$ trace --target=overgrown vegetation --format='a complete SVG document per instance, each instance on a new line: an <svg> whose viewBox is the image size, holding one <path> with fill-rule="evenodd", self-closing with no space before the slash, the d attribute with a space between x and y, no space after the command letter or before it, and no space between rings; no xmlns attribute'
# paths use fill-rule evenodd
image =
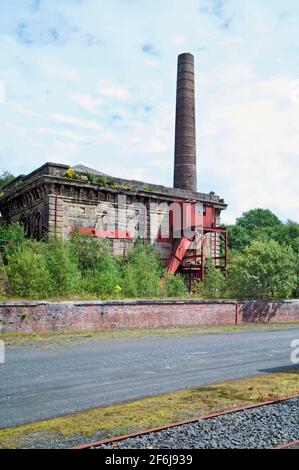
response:
<svg viewBox="0 0 299 470"><path fill-rule="evenodd" d="M226 295L232 297L254 299L270 299L295 298L299 296L299 224L289 220L285 223L281 222L277 216L268 210L259 208L246 212L237 220L235 225L228 226L229 258L229 264Z"/></svg>
<svg viewBox="0 0 299 470"><path fill-rule="evenodd" d="M184 279L179 275L167 274L157 256L156 252L149 244L139 241L131 251L126 259L116 257L111 254L108 240L101 240L74 233L68 241L54 240L41 242L25 239L22 227L17 224L8 225L0 224L1 253L10 283L12 295L31 298L82 297L99 299L188 297ZM193 297L215 299L227 298L276 300L297 297L299 293L299 224L289 221L284 224L268 210L257 209L248 212L238 219L235 225L228 227L229 237L229 264L227 277L207 260L204 283L196 282L193 286Z"/></svg>
<svg viewBox="0 0 299 470"><path fill-rule="evenodd" d="M276 241L271 240L268 242L254 241L241 252L233 256L229 267L228 286L231 290L232 296L236 297L252 299L261 299L265 298L271 300L289 298L295 291L298 282L298 278L296 274L296 262L294 253L291 247L279 245Z"/></svg>
<svg viewBox="0 0 299 470"><path fill-rule="evenodd" d="M4 171L0 176L0 196L2 196L4 192L4 186L14 179L14 177L10 172Z"/></svg>
<svg viewBox="0 0 299 470"><path fill-rule="evenodd" d="M146 243L137 242L126 259L116 257L111 254L108 240L100 240L79 234L75 234L67 241L52 239L48 241L38 242L24 237L22 228L19 224L8 225L0 224L0 234L4 240L11 241L1 245L4 261L13 296L33 298L68 297L75 296L104 299L169 297L186 296L187 292L183 277L166 274L152 247Z"/></svg>
<svg viewBox="0 0 299 470"><path fill-rule="evenodd" d="M196 281L193 286L193 293L201 297L215 299L227 298L242 299L256 299L275 300L299 297L299 224L293 221L281 222L275 214L268 210L262 209L255 209L245 213L237 220L235 225L228 226L229 256L228 273L227 277L207 260L204 283Z"/></svg>

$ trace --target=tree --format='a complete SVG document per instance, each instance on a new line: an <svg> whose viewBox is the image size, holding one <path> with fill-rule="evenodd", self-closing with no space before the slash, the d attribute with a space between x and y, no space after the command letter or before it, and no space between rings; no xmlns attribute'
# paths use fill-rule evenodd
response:
<svg viewBox="0 0 299 470"><path fill-rule="evenodd" d="M14 179L14 177L10 172L4 171L0 176L0 195L1 195L3 191L3 187L8 183Z"/></svg>
<svg viewBox="0 0 299 470"><path fill-rule="evenodd" d="M237 219L236 225L244 227L249 233L261 228L277 227L277 226L282 224L282 223L275 214L273 214L270 210L266 209L257 208L244 213L241 217Z"/></svg>
<svg viewBox="0 0 299 470"><path fill-rule="evenodd" d="M251 239L249 234L245 228L243 226L239 225L229 225L231 226L227 226L228 236L228 246L230 249L237 250L242 250L247 246L250 244Z"/></svg>
<svg viewBox="0 0 299 470"><path fill-rule="evenodd" d="M241 217L237 219L236 224L227 227L228 231L228 248L235 250L243 250L246 246L250 245L251 241L256 240L266 242L272 239L277 239L278 234L284 225L275 214L273 214L270 210L266 209L257 208L244 213Z"/></svg>
<svg viewBox="0 0 299 470"><path fill-rule="evenodd" d="M286 224L281 224L276 231L274 235L275 240L277 240L280 244L284 245L288 245L291 246L294 252L299 254L299 224L293 221L289 220L288 220Z"/></svg>
<svg viewBox="0 0 299 470"><path fill-rule="evenodd" d="M279 245L277 241L271 240L267 242L253 241L250 246L246 247L242 253L235 253L230 262L229 269L228 284L232 297L243 299L264 299L271 300L288 298L292 295L296 288L298 281L296 270L296 257L291 247Z"/></svg>

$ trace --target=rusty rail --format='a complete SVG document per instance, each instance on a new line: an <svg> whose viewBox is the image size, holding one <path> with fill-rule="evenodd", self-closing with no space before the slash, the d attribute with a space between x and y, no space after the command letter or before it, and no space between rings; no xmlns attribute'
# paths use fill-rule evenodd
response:
<svg viewBox="0 0 299 470"><path fill-rule="evenodd" d="M280 397L274 400L270 400L240 407L238 407L209 414L197 417L190 420L185 420L165 425L158 427L145 430L128 434L105 439L73 447L72 450L78 450L89 449L93 447L114 443L131 438L134 438L139 436L157 432L182 425L194 423L200 420L204 420L216 417L227 414L234 413L251 409L269 405L289 400L293 398L299 397L299 394L293 395ZM286 446L291 447L291 445L296 445L298 441L292 443L284 444ZM280 446L279 448L284 448L286 447Z"/></svg>

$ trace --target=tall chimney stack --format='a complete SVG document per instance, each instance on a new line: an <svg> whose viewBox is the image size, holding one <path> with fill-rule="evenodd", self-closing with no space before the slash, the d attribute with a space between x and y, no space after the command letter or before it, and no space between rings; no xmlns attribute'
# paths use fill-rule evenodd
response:
<svg viewBox="0 0 299 470"><path fill-rule="evenodd" d="M196 142L195 119L195 98L194 75L194 56L189 53L183 53L178 56L177 83L176 110L175 141L174 179L174 187L188 190L196 192L197 188L196 159Z"/></svg>

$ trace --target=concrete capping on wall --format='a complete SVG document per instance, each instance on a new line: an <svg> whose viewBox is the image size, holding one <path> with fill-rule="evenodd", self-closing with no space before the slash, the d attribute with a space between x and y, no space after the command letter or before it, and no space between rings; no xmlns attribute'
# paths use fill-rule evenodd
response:
<svg viewBox="0 0 299 470"><path fill-rule="evenodd" d="M115 301L65 301L59 302L37 301L0 301L0 332L25 332L55 330L88 330L116 328L165 327L176 326L216 325L255 323L299 321L299 300L292 300L272 302L262 301L212 300L133 300Z"/></svg>

